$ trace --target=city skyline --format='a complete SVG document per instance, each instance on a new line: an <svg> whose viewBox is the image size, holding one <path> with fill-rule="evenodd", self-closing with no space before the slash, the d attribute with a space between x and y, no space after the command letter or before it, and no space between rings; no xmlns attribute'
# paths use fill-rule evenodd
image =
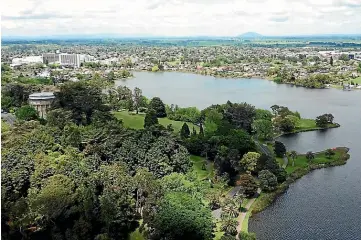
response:
<svg viewBox="0 0 361 240"><path fill-rule="evenodd" d="M208 1L202 0L195 1L185 0L159 0L147 1L143 0L125 1L106 0L102 1L74 1L66 0L61 2L52 0L47 1L39 0L27 1L16 0L3 3L2 10L2 21L1 26L2 36L30 36L65 35L100 35L104 34L124 36L167 36L171 37L184 36L237 36L245 32L256 32L266 36L316 35L323 34L361 34L361 0L305 1L297 0L259 0L255 1L215 0Z"/></svg>

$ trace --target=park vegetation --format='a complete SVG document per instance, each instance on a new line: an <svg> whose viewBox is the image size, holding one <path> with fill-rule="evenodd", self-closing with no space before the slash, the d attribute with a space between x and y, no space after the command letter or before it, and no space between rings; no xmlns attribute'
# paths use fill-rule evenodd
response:
<svg viewBox="0 0 361 240"><path fill-rule="evenodd" d="M147 99L139 88L132 90L126 87L108 88L104 92L102 86L90 81L83 80L61 84L55 94L56 98L47 114L47 119L40 119L33 108L27 105L27 96L38 89L35 85L9 84L2 92L7 108L16 108L17 121L13 127L7 127L2 134L2 235L4 239L127 239L129 235L136 232L146 239L212 239L221 232L222 239L234 239L237 234L243 239L255 239L254 234L237 231L238 223L236 219L246 198L255 198L259 189L266 193L274 193L287 181L291 172L280 165L274 155L260 151L258 141L271 140L277 131L288 132L296 129L301 118L299 113L290 111L287 107L273 106L271 111L258 109L247 103L228 103L212 105L202 110L193 107L181 108L175 105L168 106L158 97ZM136 129L126 128L126 118L118 117L119 110L135 116L142 115L144 120ZM301 161L296 158L305 158L310 163L318 161L318 154L311 153L301 157L295 153L293 169L297 170ZM275 156L287 156L285 146L277 141L274 146ZM165 119L169 121L182 121L177 132L171 124L165 126L160 123ZM235 185L242 187L235 197L228 197L228 191ZM217 223L210 213L220 207L222 211L221 218ZM328 162L340 155L337 151L330 150L326 152ZM326 125L333 122L332 114L321 115L321 122L328 120Z"/></svg>

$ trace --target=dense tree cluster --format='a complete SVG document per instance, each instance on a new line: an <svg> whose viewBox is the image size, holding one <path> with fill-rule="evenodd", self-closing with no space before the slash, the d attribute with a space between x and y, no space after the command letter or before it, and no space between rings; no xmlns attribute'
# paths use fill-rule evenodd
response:
<svg viewBox="0 0 361 240"><path fill-rule="evenodd" d="M328 127L326 126L333 123L334 116L331 114L324 114L319 116L318 116L315 121L316 121L316 126L321 127Z"/></svg>
<svg viewBox="0 0 361 240"><path fill-rule="evenodd" d="M21 238L36 239L125 239L129 233L136 228L140 217L150 226L156 213L160 214L157 207L168 198L163 199L164 193L173 191L162 184L162 178L172 173L187 173L191 166L188 152L172 134L162 127L156 124L144 130L132 130L123 128L121 123L110 114L103 105L103 96L93 87L77 83L70 83L70 85L65 84L57 95L58 99L49 113L47 125L32 121L17 124L2 141L2 236L6 239L17 239ZM211 222L204 220L210 218L210 212L192 197L189 201L195 203L194 208L203 212L204 219L197 219L185 226L188 229L196 229L189 234L200 234L200 239L209 239L212 232ZM155 225L149 230L150 234L162 233L162 225ZM187 206L183 206L186 211L192 212ZM168 204L173 204L174 197Z"/></svg>
<svg viewBox="0 0 361 240"><path fill-rule="evenodd" d="M285 132L292 132L295 128L299 126L300 121L301 117L299 113L297 111L295 112L290 111L287 107L275 105L274 104L271 108L275 115L273 122L274 127L280 131Z"/></svg>
<svg viewBox="0 0 361 240"><path fill-rule="evenodd" d="M11 83L4 86L2 86L2 88L1 105L2 109L8 110L12 108L18 108L28 103L28 99L29 95L35 92L37 92L41 90L41 86L37 85L33 85L17 83Z"/></svg>
<svg viewBox="0 0 361 240"><path fill-rule="evenodd" d="M180 121L191 122L195 124L199 124L201 121L201 113L196 107L192 107L182 108L177 105L171 104L170 106L166 106L167 117L172 120Z"/></svg>

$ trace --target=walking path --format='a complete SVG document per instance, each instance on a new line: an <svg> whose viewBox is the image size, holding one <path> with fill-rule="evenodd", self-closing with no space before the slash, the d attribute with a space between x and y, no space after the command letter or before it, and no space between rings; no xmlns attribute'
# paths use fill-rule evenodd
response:
<svg viewBox="0 0 361 240"><path fill-rule="evenodd" d="M288 165L288 157L287 156L283 156L284 163L283 163L282 167L285 169Z"/></svg>
<svg viewBox="0 0 361 240"><path fill-rule="evenodd" d="M249 200L245 207L246 211L244 212L240 212L239 216L237 218L238 225L237 228L237 232L236 239L240 239L239 238L238 236L242 229L243 222L245 219L248 212L252 205L255 201L260 193L261 193L261 189L259 188L257 191L257 197L255 197Z"/></svg>

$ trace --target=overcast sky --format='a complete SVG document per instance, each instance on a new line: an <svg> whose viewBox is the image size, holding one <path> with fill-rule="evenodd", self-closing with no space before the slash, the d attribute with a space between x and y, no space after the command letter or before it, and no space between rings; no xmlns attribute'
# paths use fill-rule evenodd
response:
<svg viewBox="0 0 361 240"><path fill-rule="evenodd" d="M234 36L251 31L266 35L331 34L329 33L361 34L361 0L1 0L1 7L2 15L1 28L3 36L29 36L71 34L105 34L175 36L207 35L212 36Z"/></svg>

